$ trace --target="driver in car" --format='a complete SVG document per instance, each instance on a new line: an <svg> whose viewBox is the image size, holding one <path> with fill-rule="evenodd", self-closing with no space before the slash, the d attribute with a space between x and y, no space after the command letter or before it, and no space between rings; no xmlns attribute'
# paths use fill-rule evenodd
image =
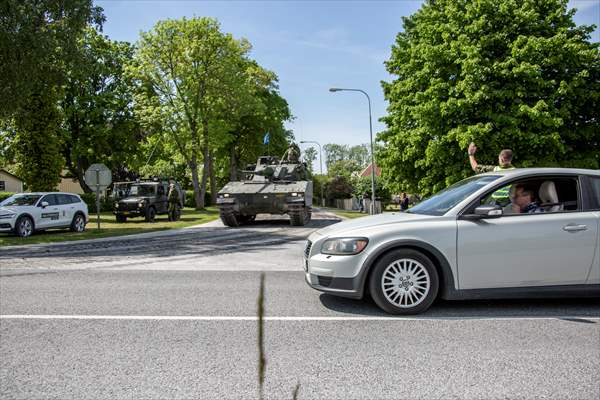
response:
<svg viewBox="0 0 600 400"><path fill-rule="evenodd" d="M529 185L520 183L515 186L514 190L514 194L512 197L512 209L513 213L540 213L545 211L539 204L536 200L535 195L535 189Z"/></svg>

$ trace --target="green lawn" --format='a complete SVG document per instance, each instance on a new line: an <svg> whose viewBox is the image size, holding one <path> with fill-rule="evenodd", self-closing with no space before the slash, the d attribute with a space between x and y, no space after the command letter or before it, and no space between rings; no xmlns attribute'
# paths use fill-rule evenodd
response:
<svg viewBox="0 0 600 400"><path fill-rule="evenodd" d="M82 233L74 233L67 230L51 230L36 233L28 238L21 238L0 232L0 246L46 243L100 238L125 235L180 228L205 223L217 219L219 215L217 207L208 207L203 211L197 211L192 208L184 208L182 215L181 220L176 222L169 222L166 215L157 215L155 222L145 222L143 218L134 218L130 219L125 223L117 223L113 214L108 212L101 213L100 220L101 229L97 230L97 220L96 214L90 214L90 220L86 227L86 231Z"/></svg>
<svg viewBox="0 0 600 400"><path fill-rule="evenodd" d="M322 209L329 212L333 213L337 215L352 219L354 218L358 218L363 217L369 215L366 213L362 213L358 211L350 211L333 208L320 208Z"/></svg>

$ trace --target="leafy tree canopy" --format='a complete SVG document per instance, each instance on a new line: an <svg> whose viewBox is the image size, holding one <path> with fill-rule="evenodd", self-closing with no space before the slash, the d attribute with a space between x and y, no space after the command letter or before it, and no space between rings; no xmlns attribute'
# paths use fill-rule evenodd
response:
<svg viewBox="0 0 600 400"><path fill-rule="evenodd" d="M403 20L404 31L398 34L386 69L397 79L382 83L385 97L389 102L388 115L382 119L387 125L387 130L377 136L384 146L378 158L387 182L395 189L429 194L471 174L466 153L467 146L472 141L479 145L478 161L493 164L501 148L513 148L515 165L522 167L537 166L600 167L600 127L599 123L600 69L599 44L589 42L593 27L575 25L573 21L574 10L567 11L567 0L479 0L430 0L415 14Z"/></svg>
<svg viewBox="0 0 600 400"><path fill-rule="evenodd" d="M104 19L102 8L93 6L92 0L2 0L0 4L0 53L2 57L0 64L0 119L13 115L42 83L46 87L55 88L66 80L67 72L76 57L78 45L77 41L85 27L90 24L100 27Z"/></svg>

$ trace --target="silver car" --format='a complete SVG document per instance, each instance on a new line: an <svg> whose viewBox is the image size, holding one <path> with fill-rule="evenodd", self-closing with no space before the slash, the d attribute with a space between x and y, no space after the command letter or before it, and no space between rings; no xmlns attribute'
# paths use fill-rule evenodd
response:
<svg viewBox="0 0 600 400"><path fill-rule="evenodd" d="M579 169L535 168L482 174L463 180L436 194L405 212L381 214L343 222L314 232L309 238L304 253L305 279L315 289L335 295L360 299L368 292L380 308L392 314L414 314L426 311L437 297L445 299L518 298L530 297L600 296L600 171Z"/></svg>

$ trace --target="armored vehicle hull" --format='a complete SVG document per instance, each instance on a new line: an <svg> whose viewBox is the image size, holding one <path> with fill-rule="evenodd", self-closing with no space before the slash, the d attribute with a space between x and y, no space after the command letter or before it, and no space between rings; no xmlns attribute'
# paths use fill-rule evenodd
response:
<svg viewBox="0 0 600 400"><path fill-rule="evenodd" d="M254 171L246 171L248 179L230 182L219 191L217 202L222 222L228 226L235 227L253 221L258 213L289 215L291 225L298 226L304 225L310 221L311 216L313 184L308 178L304 165L299 163L278 163L274 157L260 157Z"/></svg>

